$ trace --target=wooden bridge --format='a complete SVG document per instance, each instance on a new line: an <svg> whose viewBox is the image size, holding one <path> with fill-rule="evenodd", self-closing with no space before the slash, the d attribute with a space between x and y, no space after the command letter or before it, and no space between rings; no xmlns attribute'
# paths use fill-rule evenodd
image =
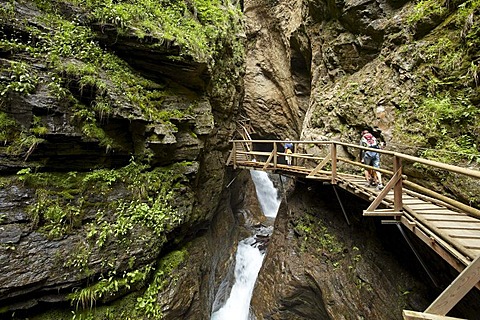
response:
<svg viewBox="0 0 480 320"><path fill-rule="evenodd" d="M232 140L232 148L227 164L236 168L255 169L328 182L371 202L370 206L364 211L363 216L380 216L389 218L381 223L394 223L403 225L432 249L460 273L450 286L423 312L403 310L403 319L456 319L445 315L474 287L480 288L480 210L472 207L412 182L405 173L404 162L430 169L447 171L451 174L463 175L462 179L474 179L477 185L480 178L480 171L468 169L386 150L372 149L382 154L382 166L391 170L374 168L353 160L351 155L359 154L361 149L368 150L368 148L357 145L333 141L290 141L294 146L294 153L287 155L284 151L284 146L287 141L252 140ZM367 186L363 174L357 174L365 170L376 170L382 173L384 181L388 181L382 190ZM289 166L285 161L285 156L292 156L293 164ZM391 159L390 165L385 159Z"/></svg>

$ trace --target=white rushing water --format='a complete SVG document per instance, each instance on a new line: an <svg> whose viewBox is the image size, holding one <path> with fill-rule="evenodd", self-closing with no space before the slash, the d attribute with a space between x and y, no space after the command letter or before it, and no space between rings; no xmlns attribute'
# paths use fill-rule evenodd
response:
<svg viewBox="0 0 480 320"><path fill-rule="evenodd" d="M239 242L236 255L236 261L234 273L234 282L229 297L223 306L212 314L211 320L250 320L250 303L254 287L258 273L262 265L264 254L254 245L255 241L255 237L249 237ZM277 191L268 176L267 172L251 170L252 181L255 183L257 196L263 212L266 217L275 217L277 213L280 203Z"/></svg>
<svg viewBox="0 0 480 320"><path fill-rule="evenodd" d="M280 205L280 201L277 190L274 186L273 182L270 179L266 171L262 171L252 170L250 171L252 179L255 184L256 188L257 197L260 203L260 205L265 216L270 217L276 217L278 209Z"/></svg>
<svg viewBox="0 0 480 320"><path fill-rule="evenodd" d="M251 245L255 240L252 236L239 242L236 255L235 276L235 282L231 290L229 298L221 309L212 314L211 320L249 320L250 302L255 282L263 261L264 254L257 248Z"/></svg>

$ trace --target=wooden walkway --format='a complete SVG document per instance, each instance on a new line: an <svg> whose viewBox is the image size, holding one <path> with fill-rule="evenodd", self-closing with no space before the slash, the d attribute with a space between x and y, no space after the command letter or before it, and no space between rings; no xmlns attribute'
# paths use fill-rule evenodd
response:
<svg viewBox="0 0 480 320"><path fill-rule="evenodd" d="M264 170L286 175L318 180L331 183L372 203L364 212L364 216L379 216L388 218L383 223L401 224L430 247L441 257L460 272L459 276L425 312L404 311L404 319L454 319L445 316L463 297L474 285L480 290L480 210L469 206L408 181L408 177L403 174L402 161L408 161L467 176L467 178L480 179L480 172L389 151L375 150L385 155L382 159L389 157L393 160L392 171L382 169L378 170L385 176L391 177L382 190L367 186L363 176L355 172L374 168L366 166L361 163L337 155L339 147L352 153L352 149L367 149L356 145L332 141L293 141L295 148L294 157L294 165L290 166L283 164L284 160L283 146L287 141L249 140L232 140L233 146L227 164L237 168ZM305 150L320 150L321 156L315 156Z"/></svg>

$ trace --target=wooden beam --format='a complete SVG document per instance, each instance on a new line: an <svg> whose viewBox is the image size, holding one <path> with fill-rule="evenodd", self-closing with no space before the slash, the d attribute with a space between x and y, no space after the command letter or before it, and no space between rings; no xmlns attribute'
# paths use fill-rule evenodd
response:
<svg viewBox="0 0 480 320"><path fill-rule="evenodd" d="M273 150L271 154L270 152L270 154L264 166L263 165L263 170L266 170L270 163L274 155L274 154Z"/></svg>
<svg viewBox="0 0 480 320"><path fill-rule="evenodd" d="M274 165L274 169L278 168L277 167L278 161L277 148L277 144L275 141L273 144L273 150L272 154L273 154Z"/></svg>
<svg viewBox="0 0 480 320"><path fill-rule="evenodd" d="M394 210L388 211L381 211L377 210L373 211L368 211L364 210L363 212L363 216L367 216L370 217L374 216L379 217L385 217L390 216L394 217L398 216L402 216L403 212L399 211L392 211Z"/></svg>
<svg viewBox="0 0 480 320"><path fill-rule="evenodd" d="M233 146L232 152L233 166L235 170L237 166L236 151L236 145L234 141Z"/></svg>
<svg viewBox="0 0 480 320"><path fill-rule="evenodd" d="M337 148L335 143L332 143L331 146L331 151L330 153L332 161L331 169L332 171L331 183L334 185L336 184L337 172Z"/></svg>
<svg viewBox="0 0 480 320"><path fill-rule="evenodd" d="M403 206L402 198L403 196L402 183L402 179L398 179L396 183L393 188L394 192L394 211L398 211L402 210ZM399 158L395 156L393 160L394 161L393 166L394 170L398 176L402 177L402 167L401 158Z"/></svg>
<svg viewBox="0 0 480 320"><path fill-rule="evenodd" d="M475 260L466 267L460 274L442 293L425 311L426 312L434 314L445 315L480 281L480 255Z"/></svg>
<svg viewBox="0 0 480 320"><path fill-rule="evenodd" d="M391 220L381 220L381 224L388 225L396 225L402 223L398 220L394 220L390 219Z"/></svg>
<svg viewBox="0 0 480 320"><path fill-rule="evenodd" d="M307 178L311 177L318 173L328 162L331 158L330 154L328 154L319 165L308 174Z"/></svg>
<svg viewBox="0 0 480 320"><path fill-rule="evenodd" d="M401 172L399 171L398 170L395 174L376 198L364 212L364 216L366 211L367 212L373 212L380 204L389 192L397 183L402 177L401 176Z"/></svg>
<svg viewBox="0 0 480 320"><path fill-rule="evenodd" d="M433 314L418 312L406 310L403 310L403 316L404 320L468 320L466 319L458 318L442 316Z"/></svg>
<svg viewBox="0 0 480 320"><path fill-rule="evenodd" d="M235 151L231 150L228 158L226 164L226 166L229 166L231 161L232 161L232 158L234 154L234 152Z"/></svg>

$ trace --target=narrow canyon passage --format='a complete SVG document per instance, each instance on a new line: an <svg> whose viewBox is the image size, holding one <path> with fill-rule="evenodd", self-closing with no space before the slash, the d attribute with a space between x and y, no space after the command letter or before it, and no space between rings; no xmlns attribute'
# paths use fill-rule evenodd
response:
<svg viewBox="0 0 480 320"><path fill-rule="evenodd" d="M229 278L224 279L217 293L217 297L225 296L227 293L223 291L231 288L228 298L223 305L218 306L219 302L215 299L211 320L251 320L250 303L255 283L259 271L262 265L268 241L273 229L273 225L281 200L277 190L266 172L252 170L250 173L255 186L257 197L263 213L267 218L265 226L261 225L251 228L252 236L239 241L236 254L234 271L233 286L228 285Z"/></svg>

